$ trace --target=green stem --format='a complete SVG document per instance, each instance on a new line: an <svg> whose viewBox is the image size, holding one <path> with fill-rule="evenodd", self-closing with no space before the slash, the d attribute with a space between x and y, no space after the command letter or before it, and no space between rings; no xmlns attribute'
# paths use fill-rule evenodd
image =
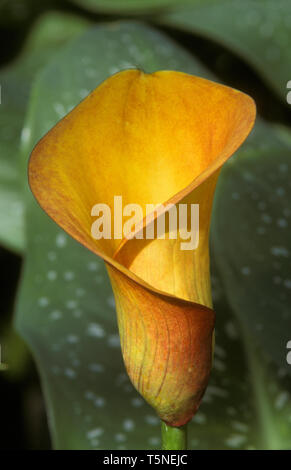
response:
<svg viewBox="0 0 291 470"><path fill-rule="evenodd" d="M168 425L162 421L161 425L162 439L162 450L187 450L187 425L179 427L173 427Z"/></svg>

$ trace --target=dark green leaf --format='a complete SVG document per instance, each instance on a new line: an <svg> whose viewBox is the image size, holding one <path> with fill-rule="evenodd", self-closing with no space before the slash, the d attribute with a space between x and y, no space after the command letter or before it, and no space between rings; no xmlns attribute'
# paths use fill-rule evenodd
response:
<svg viewBox="0 0 291 470"><path fill-rule="evenodd" d="M201 0L197 5L178 7L163 15L160 19L163 23L191 32L204 35L224 45L242 57L254 67L267 81L282 98L286 103L287 83L291 78L290 52L291 48L291 4L289 0L235 0Z"/></svg>
<svg viewBox="0 0 291 470"><path fill-rule="evenodd" d="M56 13L50 13L39 20L30 36L20 57L10 66L0 71L1 96L0 115L0 214L1 221L0 230L0 242L11 249L20 252L24 250L24 226L23 213L24 209L21 184L19 177L19 152L20 136L29 99L29 93L33 79L40 68L46 63L61 44L81 31L86 23L72 16ZM25 127L22 132L22 139L26 139L28 135Z"/></svg>
<svg viewBox="0 0 291 470"><path fill-rule="evenodd" d="M282 369L291 372L291 368L286 361L286 345L291 336L290 326L291 322L291 254L290 235L291 213L290 207L291 191L290 177L291 161L291 146L278 138L275 132L262 123L257 123L255 130L236 158L231 159L224 168L217 189L213 223L213 234L214 250L228 297L232 307L254 338L258 339L260 348Z"/></svg>
<svg viewBox="0 0 291 470"><path fill-rule="evenodd" d="M74 3L80 6L94 12L117 13L144 13L149 12L153 10L157 10L177 4L177 0L70 0Z"/></svg>

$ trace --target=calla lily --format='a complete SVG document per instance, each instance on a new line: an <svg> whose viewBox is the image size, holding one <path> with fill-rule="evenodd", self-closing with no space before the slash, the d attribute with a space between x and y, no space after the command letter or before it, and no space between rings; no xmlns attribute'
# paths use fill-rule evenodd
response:
<svg viewBox="0 0 291 470"><path fill-rule="evenodd" d="M43 137L33 150L29 165L29 179L31 190L41 206L53 220L73 237L105 261L115 296L122 350L126 368L134 386L155 409L162 420L173 426L180 426L189 421L198 408L209 379L212 359L214 321L215 315L212 308L209 267L209 230L212 201L219 172L222 166L248 136L255 119L255 106L253 100L245 94L225 86L197 77L174 71L161 71L150 74L131 69L112 76L105 81ZM180 247L181 237L149 240L134 238L93 239L91 232L92 220L91 209L97 203L104 203L113 208L115 195L122 195L123 204L139 204L142 210L139 222L141 231L146 227L146 204L199 204L200 211L198 248L182 251Z"/></svg>

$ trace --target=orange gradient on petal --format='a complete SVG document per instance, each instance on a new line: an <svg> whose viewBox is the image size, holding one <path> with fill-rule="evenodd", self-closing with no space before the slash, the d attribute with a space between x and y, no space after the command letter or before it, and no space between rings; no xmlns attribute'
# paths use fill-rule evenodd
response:
<svg viewBox="0 0 291 470"><path fill-rule="evenodd" d="M181 425L189 421L197 409L206 387L211 367L212 341L214 318L211 299L209 265L209 231L212 203L217 179L221 167L244 141L253 126L255 118L255 104L250 97L236 90L201 78L174 71L161 71L150 74L131 69L114 75L106 80L44 136L33 150L29 164L29 182L32 191L41 206L53 220L77 240L105 261L115 295L123 355L126 367L133 384L166 422L173 425ZM122 194L123 204L139 204L143 211L139 222L140 230L145 228L146 204L200 204L199 243L197 250L185 251L180 250L180 237L176 240L93 239L91 235L92 218L91 209L97 203L107 204L111 209L113 226L114 197Z"/></svg>

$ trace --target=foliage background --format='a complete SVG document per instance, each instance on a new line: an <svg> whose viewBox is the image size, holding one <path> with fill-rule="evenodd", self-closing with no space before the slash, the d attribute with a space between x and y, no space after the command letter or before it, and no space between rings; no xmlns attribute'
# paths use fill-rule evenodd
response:
<svg viewBox="0 0 291 470"><path fill-rule="evenodd" d="M289 130L291 111L287 102L288 82L291 78L291 3L287 0L80 0L66 1L2 0L0 6L1 69L0 144L0 221L1 293L0 338L3 359L9 369L0 371L1 404L1 448L114 449L158 448L160 444L159 420L133 389L125 373L120 353L112 293L102 262L65 235L40 210L29 193L26 180L26 164L31 149L40 137L105 78L121 69L138 66L148 71L166 68L181 70L217 80L251 94L257 102L258 120L250 138L223 169L217 190L212 220L211 241L213 294L217 320L217 342L212 376L203 404L190 426L190 449L285 449L291 446L290 366L287 362L287 342L291 339L290 198L291 190L290 173L291 135Z"/></svg>

